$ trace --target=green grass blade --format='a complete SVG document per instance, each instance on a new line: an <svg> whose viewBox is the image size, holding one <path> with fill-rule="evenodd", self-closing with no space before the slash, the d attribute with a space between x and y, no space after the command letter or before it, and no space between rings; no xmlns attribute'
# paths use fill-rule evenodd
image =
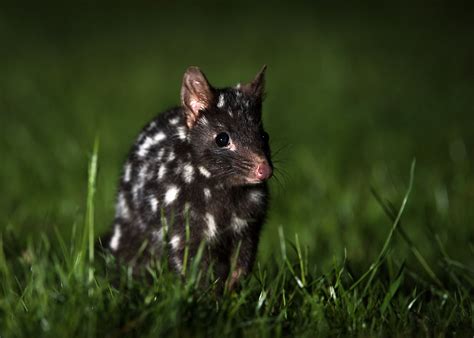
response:
<svg viewBox="0 0 474 338"><path fill-rule="evenodd" d="M398 231L401 236L407 244L410 249L418 261L425 271L436 284L440 287L444 289L444 287L442 283L434 271L430 266L428 262L418 249L399 223ZM389 203L385 203L379 194L372 188L372 193L387 215L393 222L396 220L396 214L395 207Z"/></svg>
<svg viewBox="0 0 474 338"><path fill-rule="evenodd" d="M88 174L87 204L83 238L83 250L88 252L88 283L92 282L94 275L94 270L93 266L94 260L94 247L95 239L94 218L95 214L94 209L94 200L96 189L96 185L98 161L99 141L97 137L94 143L92 155L89 163Z"/></svg>
<svg viewBox="0 0 474 338"><path fill-rule="evenodd" d="M373 268L368 281L365 287L362 295L364 296L368 290L376 273L388 250L394 234L400 222L401 218L403 214L409 198L412 189L414 178L416 161L417 160L413 159L410 170L410 175L408 187L403 199L401 206L399 210L396 218L393 223L392 227L378 256L375 263L371 266L375 267Z"/></svg>
<svg viewBox="0 0 474 338"><path fill-rule="evenodd" d="M404 271L404 266L402 266L401 270L398 276L391 284L386 294L380 309L382 315L385 313L389 305L395 294L398 290L404 278L404 274L403 269Z"/></svg>

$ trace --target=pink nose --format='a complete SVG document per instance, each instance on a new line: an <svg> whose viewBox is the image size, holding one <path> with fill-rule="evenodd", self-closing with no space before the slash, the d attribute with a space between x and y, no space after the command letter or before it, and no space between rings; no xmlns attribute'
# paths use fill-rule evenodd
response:
<svg viewBox="0 0 474 338"><path fill-rule="evenodd" d="M260 163L257 167L255 172L256 178L260 180L260 181L264 181L268 179L272 176L272 169L269 164L265 161L265 162Z"/></svg>

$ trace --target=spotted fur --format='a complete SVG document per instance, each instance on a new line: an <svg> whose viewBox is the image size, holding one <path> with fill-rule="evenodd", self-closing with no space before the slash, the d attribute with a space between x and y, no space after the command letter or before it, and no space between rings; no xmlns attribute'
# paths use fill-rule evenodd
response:
<svg viewBox="0 0 474 338"><path fill-rule="evenodd" d="M250 272L256 255L260 232L266 216L269 197L266 181L271 172L259 180L255 178L258 165L272 167L268 142L262 136L264 132L261 116L264 76L263 69L250 84L218 89L213 88L199 69L192 67L185 73L182 90L182 106L167 111L159 115L143 128L131 150L124 166L117 196L116 212L108 247L121 261L137 266L146 265L151 259L160 258L165 252L171 268L182 274L185 247L189 248L190 258L194 256L201 242L208 246L202 262L203 267L213 266L217 276L223 283L229 276L231 260L239 246L237 265L238 274L230 276L244 276ZM223 148L216 145L215 137L225 131L230 137L229 146ZM189 226L190 236L186 237L186 225ZM141 259L136 259L143 247Z"/></svg>

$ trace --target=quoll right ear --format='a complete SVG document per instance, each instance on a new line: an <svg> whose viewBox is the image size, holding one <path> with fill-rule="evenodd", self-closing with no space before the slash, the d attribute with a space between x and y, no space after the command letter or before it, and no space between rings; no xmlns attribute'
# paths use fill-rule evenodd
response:
<svg viewBox="0 0 474 338"><path fill-rule="evenodd" d="M267 66L265 65L264 65L259 72L255 77L253 81L249 83L242 86L242 90L250 95L252 95L262 100L264 95L265 79L265 74Z"/></svg>
<svg viewBox="0 0 474 338"><path fill-rule="evenodd" d="M202 111L209 108L214 100L214 90L205 76L198 67L189 67L184 74L181 92L181 102L186 111L186 122L188 127L192 128L200 116Z"/></svg>

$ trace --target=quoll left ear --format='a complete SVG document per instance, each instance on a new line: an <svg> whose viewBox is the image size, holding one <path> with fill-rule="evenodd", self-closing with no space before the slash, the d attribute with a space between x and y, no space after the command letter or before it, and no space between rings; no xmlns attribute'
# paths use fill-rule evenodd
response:
<svg viewBox="0 0 474 338"><path fill-rule="evenodd" d="M267 66L265 64L259 72L258 72L253 81L249 83L242 86L242 90L250 95L256 96L257 97L261 99L262 98L264 94L265 80L265 74Z"/></svg>
<svg viewBox="0 0 474 338"><path fill-rule="evenodd" d="M189 128L192 128L200 116L202 111L209 108L213 102L214 98L214 89L209 83L206 77L198 67L189 67L186 71L183 77L183 81L181 91L181 101L183 106L186 110L186 122Z"/></svg>

